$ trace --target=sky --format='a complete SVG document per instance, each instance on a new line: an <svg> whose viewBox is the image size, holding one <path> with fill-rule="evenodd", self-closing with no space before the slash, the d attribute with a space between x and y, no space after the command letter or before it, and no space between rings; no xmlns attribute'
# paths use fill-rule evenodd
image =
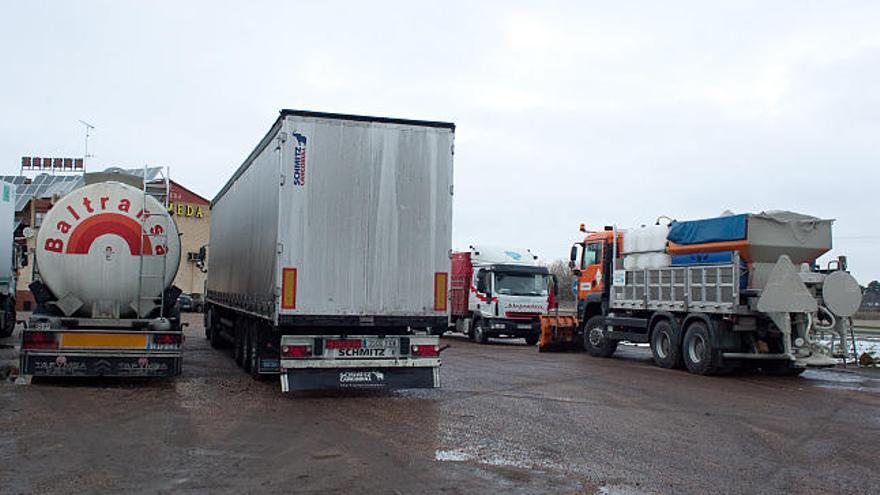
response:
<svg viewBox="0 0 880 495"><path fill-rule="evenodd" d="M582 222L592 229L614 224L622 228L651 223L661 214L681 220L716 216L726 210L742 212L782 209L835 219L833 256L847 255L852 272L861 283L880 278L878 194L880 145L880 3L840 1L708 2L354 2L200 2L196 1L18 2L0 0L0 174L18 174L21 155L82 156L85 120L96 126L90 141L91 167L168 165L173 179L211 199L262 137L283 108L449 121L456 123L453 247L479 243L532 248L546 259L566 258Z"/></svg>

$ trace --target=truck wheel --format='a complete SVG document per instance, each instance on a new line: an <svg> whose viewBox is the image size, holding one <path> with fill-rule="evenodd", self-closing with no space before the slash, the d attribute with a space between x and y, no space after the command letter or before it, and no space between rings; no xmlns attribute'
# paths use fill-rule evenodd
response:
<svg viewBox="0 0 880 495"><path fill-rule="evenodd" d="M674 329L671 323L666 320L660 320L655 325L651 335L650 346L654 362L659 367L668 369L684 367L681 354L681 350L679 334Z"/></svg>
<svg viewBox="0 0 880 495"><path fill-rule="evenodd" d="M591 355L595 357L609 357L614 354L618 345L617 341L606 339L605 334L604 316L598 315L590 318L586 323L584 327L584 349Z"/></svg>
<svg viewBox="0 0 880 495"><path fill-rule="evenodd" d="M525 337L526 344L530 346L533 346L537 344L539 340L539 335L529 335Z"/></svg>
<svg viewBox="0 0 880 495"><path fill-rule="evenodd" d="M473 340L478 343L483 344L488 343L489 338L485 330L483 320L478 320L474 323L473 336Z"/></svg>
<svg viewBox="0 0 880 495"><path fill-rule="evenodd" d="M711 375L719 373L722 370L719 353L713 347L710 334L706 324L700 321L696 321L689 325L684 338L682 348L683 360L687 370L691 373L701 375Z"/></svg>

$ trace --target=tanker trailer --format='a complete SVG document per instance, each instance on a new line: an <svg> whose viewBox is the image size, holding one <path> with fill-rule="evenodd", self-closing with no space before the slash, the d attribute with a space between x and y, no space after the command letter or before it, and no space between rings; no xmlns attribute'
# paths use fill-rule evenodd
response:
<svg viewBox="0 0 880 495"><path fill-rule="evenodd" d="M38 304L22 334L21 369L23 374L38 376L175 376L180 373L183 338L176 300L181 291L172 285L180 260L180 242L177 227L161 202L138 187L141 180L130 175L111 179L86 174L86 184L58 200L46 215L37 237L35 271L35 282L29 286Z"/></svg>

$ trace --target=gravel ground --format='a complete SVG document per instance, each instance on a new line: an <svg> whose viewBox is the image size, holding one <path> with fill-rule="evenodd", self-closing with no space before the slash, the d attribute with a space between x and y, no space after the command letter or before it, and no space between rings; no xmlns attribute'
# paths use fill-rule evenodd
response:
<svg viewBox="0 0 880 495"><path fill-rule="evenodd" d="M518 341L494 341L489 345L475 345L459 337L446 337L441 389L379 393L281 395L277 381L255 382L234 366L229 353L208 347L197 315L190 315L183 376L172 380L146 382L105 380L36 382L30 385L0 384L0 493L120 492L149 493L288 493L292 492L425 493L877 493L880 468L880 374L867 370L809 371L799 378L779 379L750 374L719 378L700 377L654 367L645 348L623 347L615 359L595 359L579 353L542 354ZM15 362L16 351L6 346L15 339L0 342L0 364Z"/></svg>

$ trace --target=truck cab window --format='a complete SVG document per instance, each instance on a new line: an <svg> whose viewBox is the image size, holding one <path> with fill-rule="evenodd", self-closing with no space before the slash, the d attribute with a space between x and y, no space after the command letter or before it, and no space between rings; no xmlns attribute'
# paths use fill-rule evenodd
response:
<svg viewBox="0 0 880 495"><path fill-rule="evenodd" d="M602 242L595 242L586 245L582 257L581 270L585 269L589 266L599 263L602 251Z"/></svg>
<svg viewBox="0 0 880 495"><path fill-rule="evenodd" d="M490 272L485 270L480 270L477 275L477 291L483 293L488 292L489 286L489 278Z"/></svg>

